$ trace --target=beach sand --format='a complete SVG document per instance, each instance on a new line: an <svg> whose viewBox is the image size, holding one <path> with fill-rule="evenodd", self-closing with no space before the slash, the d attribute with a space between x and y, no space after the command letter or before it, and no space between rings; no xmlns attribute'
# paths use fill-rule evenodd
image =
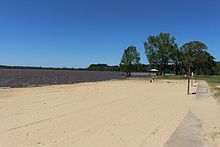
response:
<svg viewBox="0 0 220 147"><path fill-rule="evenodd" d="M191 110L197 117L201 122L203 131L201 134L204 137L210 142L213 147L220 147L220 106L218 102L217 104L216 98L215 100L213 96L210 96L209 98L199 101L197 101L193 100L192 103Z"/></svg>
<svg viewBox="0 0 220 147"><path fill-rule="evenodd" d="M193 100L193 95L186 96L186 81L160 81L152 83L146 80L115 80L111 81L88 83L84 83L69 85L62 85L26 88L6 89L0 89L0 147L28 147L33 146L70 147L162 147L167 141L185 117L191 110L204 124L204 130L209 130L215 134L219 130L214 130L213 126L218 128L220 121L216 121L218 106L212 98L202 101L197 101ZM203 135L210 140L209 136L214 135L205 133ZM214 112L210 116L210 111ZM211 125L213 130L210 130ZM207 108L209 111L205 111Z"/></svg>

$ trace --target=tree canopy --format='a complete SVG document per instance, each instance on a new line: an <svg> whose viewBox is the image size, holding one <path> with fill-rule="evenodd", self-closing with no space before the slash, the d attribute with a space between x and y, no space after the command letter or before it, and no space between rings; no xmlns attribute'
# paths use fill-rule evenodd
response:
<svg viewBox="0 0 220 147"><path fill-rule="evenodd" d="M181 47L179 48L177 44L175 42L175 37L173 37L168 33L160 33L159 35L153 36L149 36L146 42L144 43L145 51L147 58L152 69L153 68L159 68L160 74L164 74L169 70L173 71L173 73L177 74L186 73L189 71L193 72L197 74L213 74L217 71L215 65L216 67L216 62L213 60L215 59L208 51L208 47L203 43L199 41L192 41L185 44Z"/></svg>
<svg viewBox="0 0 220 147"><path fill-rule="evenodd" d="M207 52L208 47L203 43L198 41L191 41L191 42L184 44L180 49L183 53L184 58L183 61L184 66L185 70L189 70L194 72L197 74L213 74L214 72L214 68L212 67L216 66L214 59L215 59L211 54Z"/></svg>
<svg viewBox="0 0 220 147"><path fill-rule="evenodd" d="M140 65L140 55L137 51L135 46L129 46L126 50L125 48L123 55L121 59L121 63L120 66L122 71L126 72L127 76L130 76L131 70L132 72L139 63Z"/></svg>
<svg viewBox="0 0 220 147"><path fill-rule="evenodd" d="M176 56L174 54L176 52L177 46L175 42L175 37L170 37L172 36L168 33L160 33L159 35L153 36L149 36L147 40L144 44L145 50L146 55L151 66L155 68L155 67L159 67L159 70L161 74L165 74L167 67L169 64L171 58L171 54L172 55L174 60ZM173 53L173 56L172 54L170 53Z"/></svg>
<svg viewBox="0 0 220 147"><path fill-rule="evenodd" d="M110 66L106 64L91 64L86 70L101 71L124 71L129 77L131 72L146 72L150 70L148 69L154 68L159 69L161 75L167 73L173 73L177 75L182 74L186 74L190 71L196 74L202 74L207 75L220 74L220 62L215 62L215 58L209 53L207 45L199 41L191 41L185 44L180 47L176 44L176 38L172 36L168 33L161 33L154 36L149 36L144 44L145 51L147 58L149 62L149 65L141 64L140 61L140 55L137 50L135 46L130 46L126 49L124 51L121 61L120 66Z"/></svg>

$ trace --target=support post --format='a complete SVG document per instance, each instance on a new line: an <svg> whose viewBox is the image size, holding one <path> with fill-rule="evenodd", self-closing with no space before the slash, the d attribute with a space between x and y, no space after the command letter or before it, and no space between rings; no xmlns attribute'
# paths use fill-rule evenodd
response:
<svg viewBox="0 0 220 147"><path fill-rule="evenodd" d="M190 68L187 75L188 82L187 83L187 95L191 94L190 93L190 70L191 72Z"/></svg>
<svg viewBox="0 0 220 147"><path fill-rule="evenodd" d="M189 90L190 92L190 78L189 75L187 79L188 79L187 92L188 96L190 94Z"/></svg>
<svg viewBox="0 0 220 147"><path fill-rule="evenodd" d="M191 78L191 87L193 87L193 82L194 78L193 80L194 76L194 73L192 72L190 76Z"/></svg>

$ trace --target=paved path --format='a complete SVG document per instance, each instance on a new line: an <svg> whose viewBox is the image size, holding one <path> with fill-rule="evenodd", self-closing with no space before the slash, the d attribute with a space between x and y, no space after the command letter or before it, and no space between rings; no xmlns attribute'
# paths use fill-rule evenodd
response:
<svg viewBox="0 0 220 147"><path fill-rule="evenodd" d="M208 143L208 141L201 137L201 131L202 133L201 124L200 122L190 111L184 120L176 130L168 141L165 145L164 147L208 147L212 146ZM196 100L202 100L206 98L210 95L210 91L207 83L203 81L202 81L198 83L197 88Z"/></svg>
<svg viewBox="0 0 220 147"><path fill-rule="evenodd" d="M200 81L197 86L196 97L197 100L201 100L209 97L210 95L210 90L208 85L207 82L203 81Z"/></svg>
<svg viewBox="0 0 220 147"><path fill-rule="evenodd" d="M190 112L182 123L177 129L171 137L169 141L168 141L164 147L210 147L209 143L198 134L200 134L202 130L201 129L201 124L199 120Z"/></svg>

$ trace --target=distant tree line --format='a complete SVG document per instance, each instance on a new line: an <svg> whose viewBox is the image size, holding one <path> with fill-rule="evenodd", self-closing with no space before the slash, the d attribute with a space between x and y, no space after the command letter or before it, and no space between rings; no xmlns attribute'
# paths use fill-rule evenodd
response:
<svg viewBox="0 0 220 147"><path fill-rule="evenodd" d="M0 69L35 69L50 70L75 70L75 68L70 68L62 67L64 68L52 67L39 67L25 66L14 66L0 65Z"/></svg>
<svg viewBox="0 0 220 147"><path fill-rule="evenodd" d="M95 71L122 71L127 69L124 69L121 67L117 65L112 66L105 64L92 64L87 68L84 70ZM141 64L131 65L133 67L131 67L133 72L147 72L149 69L149 65L143 64L139 63Z"/></svg>
<svg viewBox="0 0 220 147"><path fill-rule="evenodd" d="M120 71L120 69L118 65L112 66L105 64L92 64L87 68L69 68L65 67L61 68L55 67L40 67L24 66L12 66L0 65L0 69L30 69L45 70L82 70L97 71Z"/></svg>
<svg viewBox="0 0 220 147"><path fill-rule="evenodd" d="M64 68L48 67L39 67L23 66L12 66L0 65L0 69L29 69L46 70L80 70L97 71L117 71L117 72L121 71L120 66L118 65L110 66L112 65L102 64L91 64L89 67L85 68L70 68L62 67ZM141 64L139 64L137 65L133 68L134 73L135 72L146 72L148 71L149 65Z"/></svg>
<svg viewBox="0 0 220 147"><path fill-rule="evenodd" d="M208 47L203 43L199 41L191 41L187 43L180 47L179 48L176 42L176 38L172 36L168 33L160 33L159 35L153 36L149 36L145 42L144 45L146 56L148 60L149 64L149 68L155 68L159 70L160 75L165 75L165 73L170 72L176 74L176 75L189 73L192 72L199 75L203 74L204 75L208 75L219 74L220 70L219 63L216 63L213 56L208 52ZM121 59L120 68L123 71L129 76L131 72L136 71L136 69L140 64L140 56L137 51L135 46L130 46L125 50Z"/></svg>
<svg viewBox="0 0 220 147"><path fill-rule="evenodd" d="M120 71L120 69L118 65L112 66L110 66L106 64L91 64L87 69L91 71Z"/></svg>

